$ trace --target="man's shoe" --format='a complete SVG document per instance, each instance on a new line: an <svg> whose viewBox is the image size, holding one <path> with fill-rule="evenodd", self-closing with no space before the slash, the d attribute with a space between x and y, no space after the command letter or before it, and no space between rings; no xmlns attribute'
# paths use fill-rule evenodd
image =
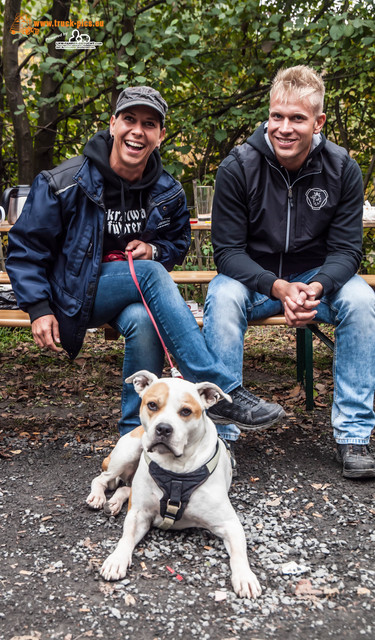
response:
<svg viewBox="0 0 375 640"><path fill-rule="evenodd" d="M240 428L245 431L258 431L263 430L269 427L285 416L285 412L279 404L266 402L252 394L241 386L229 393L232 399L232 403L226 400L222 400L211 407L208 411L208 415L216 424L227 424L234 423Z"/></svg>
<svg viewBox="0 0 375 640"><path fill-rule="evenodd" d="M337 444L337 461L343 464L343 476L349 478L375 478L375 459L371 454L368 445L352 444Z"/></svg>

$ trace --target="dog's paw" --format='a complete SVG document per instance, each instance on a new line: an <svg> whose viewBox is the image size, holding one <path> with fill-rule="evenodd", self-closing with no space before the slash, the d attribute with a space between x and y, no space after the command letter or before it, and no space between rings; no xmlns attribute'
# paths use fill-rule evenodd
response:
<svg viewBox="0 0 375 640"><path fill-rule="evenodd" d="M102 509L106 501L106 497L104 493L102 494L91 492L88 497L87 496L86 502L88 505L90 507L97 510Z"/></svg>
<svg viewBox="0 0 375 640"><path fill-rule="evenodd" d="M247 572L241 575L232 575L232 582L233 588L236 594L241 598L256 598L260 596L261 592L261 588L257 578L254 573L250 569L250 572Z"/></svg>
<svg viewBox="0 0 375 640"><path fill-rule="evenodd" d="M124 557L120 557L115 551L105 560L102 566L100 571L100 575L106 580L110 581L122 579L126 576L128 565L128 563Z"/></svg>
<svg viewBox="0 0 375 640"><path fill-rule="evenodd" d="M124 486L118 489L115 493L104 505L104 513L108 516L115 516L119 514L121 510L123 505L128 499L130 495L131 491L130 487Z"/></svg>

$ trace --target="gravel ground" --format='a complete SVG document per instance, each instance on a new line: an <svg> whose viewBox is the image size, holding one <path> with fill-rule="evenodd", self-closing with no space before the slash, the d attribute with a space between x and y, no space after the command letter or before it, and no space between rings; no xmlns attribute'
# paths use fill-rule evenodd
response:
<svg viewBox="0 0 375 640"><path fill-rule="evenodd" d="M256 601L238 599L231 589L228 560L223 543L205 531L193 529L178 533L152 530L135 551L133 563L126 579L116 583L108 583L99 578L98 567L120 538L124 514L110 519L84 506L92 477L97 474L103 457L115 442L108 438L103 445L103 434L94 428L79 437L68 431L63 437L34 441L20 430L7 429L1 442L10 455L0 459L0 586L1 590L0 637L5 640L77 640L81 638L105 638L111 640L163 640L167 638L197 638L205 640L327 639L373 639L375 635L374 482L345 481L335 460L330 430L322 428L322 411L318 418L287 419L283 426L258 435L242 437L235 448L240 473L232 486L231 497L245 529L251 566L261 582L263 593Z"/></svg>

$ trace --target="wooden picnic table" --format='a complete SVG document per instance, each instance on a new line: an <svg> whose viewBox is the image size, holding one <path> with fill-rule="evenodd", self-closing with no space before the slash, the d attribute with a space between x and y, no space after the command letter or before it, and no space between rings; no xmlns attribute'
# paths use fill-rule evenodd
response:
<svg viewBox="0 0 375 640"><path fill-rule="evenodd" d="M199 269L203 270L206 266L204 263L201 247L207 237L207 232L211 232L211 222L198 222L196 218L191 218L190 221L193 239L194 247L197 258L197 262ZM0 238L0 270L5 270L5 261L3 253L3 247L1 237ZM9 231L13 225L6 223L0 223L0 235ZM375 228L375 219L373 220L363 220L363 228Z"/></svg>
<svg viewBox="0 0 375 640"><path fill-rule="evenodd" d="M195 218L190 220L192 230L196 229L201 230L211 230L211 222L197 222ZM363 220L363 227L366 228L375 228L375 219L371 220ZM0 228L1 230L1 225Z"/></svg>

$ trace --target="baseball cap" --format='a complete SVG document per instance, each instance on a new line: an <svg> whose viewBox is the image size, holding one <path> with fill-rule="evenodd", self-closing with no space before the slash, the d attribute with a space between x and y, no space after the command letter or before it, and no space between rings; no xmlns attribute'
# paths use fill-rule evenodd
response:
<svg viewBox="0 0 375 640"><path fill-rule="evenodd" d="M148 86L141 86L139 87L128 87L121 92L116 103L115 115L117 117L120 112L130 107L141 105L150 107L157 111L160 117L162 127L164 126L164 122L168 106L166 102L158 91Z"/></svg>

